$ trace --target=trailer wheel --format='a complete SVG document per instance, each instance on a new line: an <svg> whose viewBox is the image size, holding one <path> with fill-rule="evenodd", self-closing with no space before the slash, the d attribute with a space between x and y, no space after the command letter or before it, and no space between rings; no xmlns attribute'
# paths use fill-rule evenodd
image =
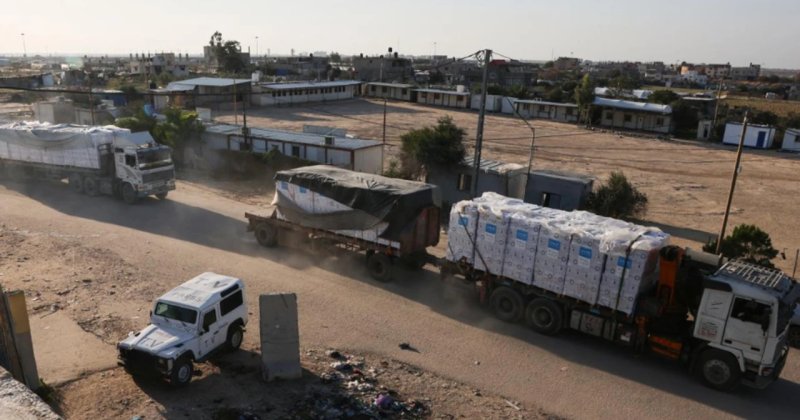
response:
<svg viewBox="0 0 800 420"><path fill-rule="evenodd" d="M124 202L128 204L135 204L138 200L136 193L131 184L125 182L122 186L122 197Z"/></svg>
<svg viewBox="0 0 800 420"><path fill-rule="evenodd" d="M97 196L99 193L97 182L94 178L90 177L86 177L83 181L83 190L86 195L93 196Z"/></svg>
<svg viewBox="0 0 800 420"><path fill-rule="evenodd" d="M255 236L259 244L265 247L273 247L277 245L278 235L277 228L267 223L262 223L257 225L255 229Z"/></svg>
<svg viewBox="0 0 800 420"><path fill-rule="evenodd" d="M514 322L520 319L523 313L524 309L523 299L520 293L510 287L504 286L500 286L493 291L490 297L490 305L496 317L503 321L510 322Z"/></svg>
<svg viewBox="0 0 800 420"><path fill-rule="evenodd" d="M82 193L83 191L83 183L81 178L80 175L76 174L71 174L68 179L68 181L70 188L74 191L78 193Z"/></svg>
<svg viewBox="0 0 800 420"><path fill-rule="evenodd" d="M375 280L382 282L387 282L391 280L392 262L388 256L382 253L374 253L367 259L367 267L370 274Z"/></svg>
<svg viewBox="0 0 800 420"><path fill-rule="evenodd" d="M525 321L533 330L539 333L547 335L555 335L563 328L563 316L562 311L558 304L546 298L536 298L527 305L525 312Z"/></svg>
<svg viewBox="0 0 800 420"><path fill-rule="evenodd" d="M731 354L717 349L708 349L700 355L699 372L705 384L710 387L722 391L731 391L739 382L741 375L739 364Z"/></svg>

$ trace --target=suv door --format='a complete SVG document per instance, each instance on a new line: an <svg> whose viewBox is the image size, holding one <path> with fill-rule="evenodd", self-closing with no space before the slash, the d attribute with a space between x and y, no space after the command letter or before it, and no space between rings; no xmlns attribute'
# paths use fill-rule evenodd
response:
<svg viewBox="0 0 800 420"><path fill-rule="evenodd" d="M220 332L218 316L216 308L215 307L203 313L200 335L199 357L203 357L220 345L224 342L225 338Z"/></svg>
<svg viewBox="0 0 800 420"><path fill-rule="evenodd" d="M767 337L771 321L771 308L768 304L741 297L735 297L725 331L722 344L741 350L747 360L761 361L766 344Z"/></svg>

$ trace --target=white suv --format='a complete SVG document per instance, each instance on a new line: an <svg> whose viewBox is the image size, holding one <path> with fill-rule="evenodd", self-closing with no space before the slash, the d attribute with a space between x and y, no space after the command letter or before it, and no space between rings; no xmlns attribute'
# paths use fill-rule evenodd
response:
<svg viewBox="0 0 800 420"><path fill-rule="evenodd" d="M208 272L200 275L171 290L156 300L150 315L150 325L138 332L131 332L126 339L118 343L119 362L129 373L156 373L166 378L174 385L184 385L190 382L193 372L193 362L203 362L222 349L238 349L242 342L244 329L249 319L244 297L244 283L239 279Z"/></svg>

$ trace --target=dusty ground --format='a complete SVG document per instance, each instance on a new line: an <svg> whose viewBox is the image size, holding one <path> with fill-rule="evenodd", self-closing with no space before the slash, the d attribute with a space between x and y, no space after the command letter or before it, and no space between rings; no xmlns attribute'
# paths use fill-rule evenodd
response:
<svg viewBox="0 0 800 420"><path fill-rule="evenodd" d="M589 131L572 125L532 119L536 132L536 146L533 169L553 169L573 171L592 175L602 180L612 171L622 171L647 194L650 202L646 221L660 225L675 235L678 243L687 245L703 243L718 234L722 221L735 159L735 148L690 141L668 141L599 131ZM800 194L800 186L796 175L800 170L800 156L785 153L747 150L744 154L728 232L739 223L754 223L771 234L775 248L786 251L786 260L779 259L774 262L788 272L793 269L795 250L800 248L800 225L792 223ZM322 125L347 129L349 134L368 139L382 139L383 102L363 99L342 102L302 106L248 110L248 124L291 130L301 130L303 125ZM389 102L387 108L387 152L389 159L396 154L401 135L411 129L434 124L438 118L449 114L459 126L467 129L469 141L473 141L478 116L475 112L422 106L404 102ZM504 115L491 114L486 117L483 158L526 164L529 156L531 132L520 120ZM233 115L221 115L215 120L233 122Z"/></svg>

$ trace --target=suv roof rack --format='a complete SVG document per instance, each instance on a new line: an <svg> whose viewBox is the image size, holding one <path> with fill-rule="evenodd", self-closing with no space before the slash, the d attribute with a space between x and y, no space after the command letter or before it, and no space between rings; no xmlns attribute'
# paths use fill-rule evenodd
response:
<svg viewBox="0 0 800 420"><path fill-rule="evenodd" d="M741 281L767 288L785 292L791 288L793 281L785 274L781 271L738 260L728 262L719 269L716 274L734 278Z"/></svg>

